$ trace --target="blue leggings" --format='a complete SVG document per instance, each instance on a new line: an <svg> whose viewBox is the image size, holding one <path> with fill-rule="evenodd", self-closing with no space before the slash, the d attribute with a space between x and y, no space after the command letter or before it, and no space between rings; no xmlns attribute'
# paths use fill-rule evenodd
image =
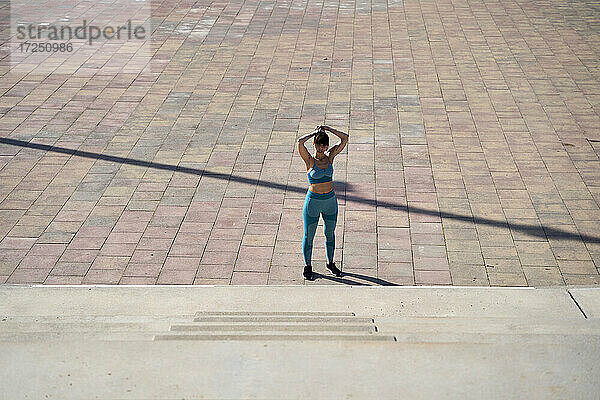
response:
<svg viewBox="0 0 600 400"><path fill-rule="evenodd" d="M311 265L311 261L313 241L318 223L319 217L322 214L324 222L324 232L326 239L326 253L329 264L334 261L335 237L334 233L337 220L338 208L337 199L333 190L327 193L319 194L308 190L303 208L304 234L302 246L305 265Z"/></svg>

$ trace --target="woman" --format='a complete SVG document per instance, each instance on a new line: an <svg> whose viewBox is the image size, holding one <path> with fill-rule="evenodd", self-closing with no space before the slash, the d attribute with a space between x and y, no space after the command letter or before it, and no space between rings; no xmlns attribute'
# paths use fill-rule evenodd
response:
<svg viewBox="0 0 600 400"><path fill-rule="evenodd" d="M298 147L299 153L306 165L310 185L305 200L303 209L304 233L302 246L305 264L303 275L307 280L313 280L311 260L313 241L318 223L319 215L322 214L324 222L324 232L326 239L327 268L338 277L342 275L341 271L335 266L334 259L335 239L334 232L337 220L337 199L333 190L332 178L334 157L342 151L348 142L348 134L324 125L317 126L315 131L298 139ZM333 133L341 139L340 143L334 146L326 153L329 146L329 137L325 131ZM304 143L314 135L313 143L316 151L314 158L307 150Z"/></svg>

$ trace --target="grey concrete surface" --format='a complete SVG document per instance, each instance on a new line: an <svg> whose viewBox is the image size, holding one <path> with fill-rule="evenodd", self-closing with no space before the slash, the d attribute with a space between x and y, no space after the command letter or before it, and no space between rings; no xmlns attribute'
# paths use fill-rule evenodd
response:
<svg viewBox="0 0 600 400"><path fill-rule="evenodd" d="M8 382L1 395L9 399L343 399L596 399L600 389L600 319L586 316L579 308L593 311L599 289L577 290L562 288L386 287L168 286L88 286L0 285L0 382ZM369 329L353 330L358 324Z"/></svg>
<svg viewBox="0 0 600 400"><path fill-rule="evenodd" d="M361 343L355 342L200 342L189 341L135 342L95 342L4 344L0 357L0 381L14 383L5 388L4 394L11 399L221 399L433 399L595 399L600 389L599 341L575 340L565 345L463 344L410 344L390 342Z"/></svg>
<svg viewBox="0 0 600 400"><path fill-rule="evenodd" d="M375 324L380 332L397 334L403 332L414 334L430 334L459 333L465 335L469 334L498 335L520 335L528 334L533 335L556 334L568 335L573 334L580 334L585 335L600 334L600 320L593 319L558 318L554 319L482 317L478 318L431 318L409 317L384 317L375 319Z"/></svg>
<svg viewBox="0 0 600 400"><path fill-rule="evenodd" d="M95 286L1 285L0 290L0 315L112 315L136 313L136 310L144 310L143 314L157 316L179 314L192 314L199 311L312 311L355 312L357 316L374 317L380 316L461 317L486 316L531 318L535 317L562 318L566 317L583 318L581 312L565 288L489 288L467 287L356 287L334 286L311 287L297 286L141 286Z"/></svg>

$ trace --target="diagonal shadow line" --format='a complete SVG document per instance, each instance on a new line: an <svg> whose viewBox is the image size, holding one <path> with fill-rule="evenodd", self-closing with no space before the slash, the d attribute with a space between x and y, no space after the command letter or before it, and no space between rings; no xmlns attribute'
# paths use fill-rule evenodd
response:
<svg viewBox="0 0 600 400"><path fill-rule="evenodd" d="M288 191L305 194L308 189L269 181L260 181L235 175L208 171L201 169L152 162L73 149L7 138L0 138L0 142L9 145L72 155L76 156L145 167L211 177L224 180L230 180L251 185L256 185L278 189L282 191ZM400 205L384 201L370 199L359 196L345 194L345 200L380 207L398 210L408 211L419 214L451 219L491 226L512 229L535 237L571 240L575 241L582 240L588 243L600 243L600 237L583 234L575 234L561 229L543 226L541 232L538 226L519 223L508 223L487 218L467 216L448 212L428 210L420 207Z"/></svg>

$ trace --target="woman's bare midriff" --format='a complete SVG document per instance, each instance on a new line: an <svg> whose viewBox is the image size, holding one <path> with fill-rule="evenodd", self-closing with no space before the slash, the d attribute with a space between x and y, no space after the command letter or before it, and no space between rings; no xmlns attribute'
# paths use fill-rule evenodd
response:
<svg viewBox="0 0 600 400"><path fill-rule="evenodd" d="M321 182L323 183L318 183L310 184L309 189L311 191L315 193L322 194L330 192L333 188L333 182Z"/></svg>
<svg viewBox="0 0 600 400"><path fill-rule="evenodd" d="M309 190L312 192L320 194L328 193L333 190L333 182L331 181L329 182L323 182L319 183L309 184ZM320 167L317 164L317 167L322 169L327 168L330 162L328 158L326 165L325 163L323 163L324 165ZM313 157L313 168L316 163L318 161ZM329 156L326 157L329 158Z"/></svg>

